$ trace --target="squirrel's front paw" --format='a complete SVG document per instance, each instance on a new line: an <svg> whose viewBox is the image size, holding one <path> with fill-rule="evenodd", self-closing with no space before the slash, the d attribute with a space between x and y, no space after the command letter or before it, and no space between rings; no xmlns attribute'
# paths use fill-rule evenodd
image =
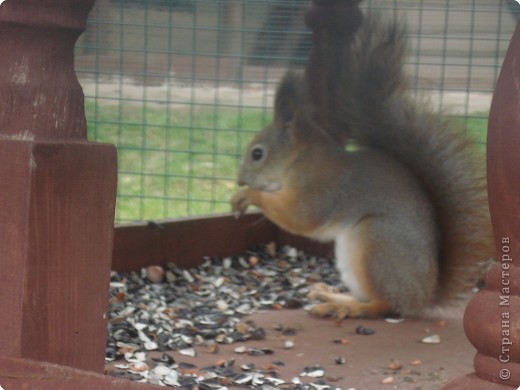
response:
<svg viewBox="0 0 520 390"><path fill-rule="evenodd" d="M247 189L242 189L233 196L231 200L232 211L235 217L237 218L244 214L250 204Z"/></svg>

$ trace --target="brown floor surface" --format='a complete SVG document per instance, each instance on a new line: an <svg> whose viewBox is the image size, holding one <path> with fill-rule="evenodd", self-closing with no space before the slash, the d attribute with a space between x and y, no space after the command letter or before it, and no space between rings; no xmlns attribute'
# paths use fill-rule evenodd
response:
<svg viewBox="0 0 520 390"><path fill-rule="evenodd" d="M326 378L337 378L337 382L332 382L345 389L353 388L357 390L382 388L417 389L439 389L441 385L456 377L473 371L473 358L475 351L465 337L460 320L448 321L444 327L440 327L438 321L409 320L396 324L386 322L382 320L344 320L340 325L331 320L311 317L308 313L300 310L294 311L286 311L261 313L251 316L258 326L264 326L270 336L266 343L277 352L271 357L286 362L286 367L280 371L282 377L289 378L298 374L303 367L320 364L326 369ZM280 348L282 342L275 337L278 332L272 330L272 324L278 324L301 327L294 337L295 345L293 349L287 350ZM438 344L424 344L419 341L429 334L439 334L442 342ZM374 329L376 334L365 336L355 334L355 328L360 325ZM398 360L404 367L396 372L387 366L394 360ZM337 365L334 359L341 356L346 358L346 365ZM394 376L394 384L382 384L383 379ZM334 343L338 339L348 339L348 344ZM410 364L419 360L421 365ZM251 356L243 359L251 360Z"/></svg>
<svg viewBox="0 0 520 390"><path fill-rule="evenodd" d="M460 320L447 320L445 326L440 326L439 321L417 320L409 320L396 324L386 322L382 320L364 320L350 319L338 324L329 319L314 318L302 310L260 311L246 318L266 330L267 336L265 340L257 341L249 341L244 344L221 345L217 354L211 354L202 347L197 347L197 357L191 358L172 352L177 362L188 362L196 364L200 368L211 365L223 359L235 359L235 366L247 363L254 363L256 368L262 368L270 365L272 361L283 361L285 366L276 368L282 379L289 380L298 375L304 367L319 365L325 369L326 374L324 378L328 383L346 389L438 389L455 378L463 376L473 371L473 359L475 351L465 337ZM235 353L234 349L241 345L248 347L267 348L274 350L273 355L255 356ZM283 336L273 327L277 324L298 329L294 336ZM419 341L426 336L437 333L441 338L440 344L424 344ZM376 334L365 336L355 334L355 328L360 325L374 329ZM387 367L394 360L398 360L404 366L399 370L393 370ZM283 349L284 339L292 339L296 345L290 349ZM335 364L336 357L345 357L346 363L342 365ZM393 383L383 385L382 380L393 376ZM348 343L342 344L334 341L338 339L347 339ZM300 378L304 383L310 379ZM413 361L421 361L414 365Z"/></svg>

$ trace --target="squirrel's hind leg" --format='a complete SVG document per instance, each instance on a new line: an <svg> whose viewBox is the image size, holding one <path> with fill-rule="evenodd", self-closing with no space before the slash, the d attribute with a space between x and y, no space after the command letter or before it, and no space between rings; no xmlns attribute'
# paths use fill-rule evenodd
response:
<svg viewBox="0 0 520 390"><path fill-rule="evenodd" d="M342 319L348 317L352 318L365 317L376 317L390 312L391 308L389 304L376 299L374 300L362 301L350 294L346 293L341 293L334 291L334 289L327 285L322 283L316 283L312 288L308 296L311 299L322 301L311 308L311 314L321 317L332 316L338 319Z"/></svg>
<svg viewBox="0 0 520 390"><path fill-rule="evenodd" d="M338 318L351 317L365 317L389 314L399 314L405 316L413 316L420 315L423 309L433 301L436 289L437 272L434 233L429 231L427 225L423 226L395 218L365 217L352 226L341 230L336 236L336 264L342 280L351 294L343 294L331 291L322 285L317 285L309 296L324 302L314 307L312 313L321 316L332 314Z"/></svg>
<svg viewBox="0 0 520 390"><path fill-rule="evenodd" d="M391 304L379 298L371 284L371 279L368 274L368 262L366 257L370 255L369 247L371 246L369 229L372 222L370 218L365 218L349 228L343 228L338 232L335 243L336 265L342 280L351 292L347 294L338 292L323 283L316 283L309 294L310 299L318 300L322 302L312 308L311 313L321 317L331 315L339 319L347 317L371 317L380 316L392 312L393 308Z"/></svg>

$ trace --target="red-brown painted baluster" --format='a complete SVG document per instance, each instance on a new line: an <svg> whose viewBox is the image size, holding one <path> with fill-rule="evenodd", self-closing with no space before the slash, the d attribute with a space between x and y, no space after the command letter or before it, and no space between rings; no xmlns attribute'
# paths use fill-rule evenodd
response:
<svg viewBox="0 0 520 390"><path fill-rule="evenodd" d="M83 94L74 72L73 50L77 38L85 28L87 16L95 0L5 0L0 8L0 355L46 361L102 372L104 365L108 285L111 259L117 169L115 148L111 145L104 145L88 142L83 104Z"/></svg>
<svg viewBox="0 0 520 390"><path fill-rule="evenodd" d="M487 273L485 289L477 294L470 302L465 312L464 325L467 336L477 350L474 362L476 375L459 379L446 387L450 389L495 389L500 384L516 387L520 386L520 23L510 44L497 84L490 112L487 146L487 165L490 208L497 250L496 261Z"/></svg>

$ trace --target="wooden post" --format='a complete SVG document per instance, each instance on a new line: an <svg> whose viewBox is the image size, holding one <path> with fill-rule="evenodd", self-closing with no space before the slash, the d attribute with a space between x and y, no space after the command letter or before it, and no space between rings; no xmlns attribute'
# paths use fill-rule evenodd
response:
<svg viewBox="0 0 520 390"><path fill-rule="evenodd" d="M502 385L518 387L520 383L520 113L520 23L512 39L498 80L490 112L487 146L487 165L490 209L497 251L496 261L488 272L486 279L486 288L473 298L466 309L464 320L464 326L467 337L477 350L474 362L476 376L461 378L446 387L446 389L495 389Z"/></svg>
<svg viewBox="0 0 520 390"><path fill-rule="evenodd" d="M85 28L87 16L95 0L7 0L0 7L0 295L0 355L46 361L101 372L104 367L109 275L111 262L117 167L115 146L92 143L87 140L82 90L75 75L73 51L76 40Z"/></svg>

